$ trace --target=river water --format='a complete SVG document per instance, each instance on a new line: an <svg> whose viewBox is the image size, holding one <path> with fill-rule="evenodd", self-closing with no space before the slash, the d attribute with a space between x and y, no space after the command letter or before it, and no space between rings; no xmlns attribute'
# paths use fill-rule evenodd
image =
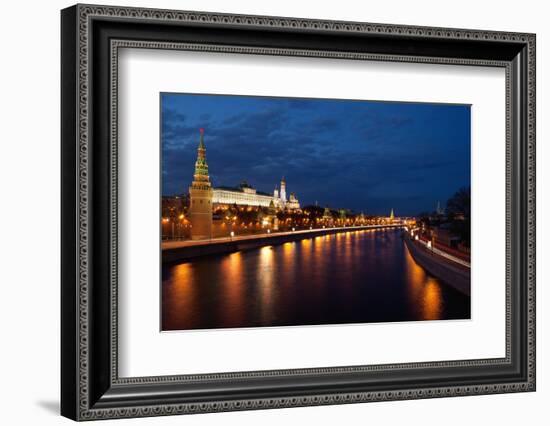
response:
<svg viewBox="0 0 550 426"><path fill-rule="evenodd" d="M218 256L211 256L179 264L164 266L162 270L162 330L172 330L248 327L383 322L453 319L470 319L470 299L426 273L411 257L401 237L401 229L352 231L317 237Z"/></svg>

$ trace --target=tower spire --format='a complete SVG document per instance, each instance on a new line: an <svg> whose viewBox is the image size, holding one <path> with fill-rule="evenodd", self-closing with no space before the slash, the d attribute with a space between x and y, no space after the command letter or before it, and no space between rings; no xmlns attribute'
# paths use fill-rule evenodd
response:
<svg viewBox="0 0 550 426"><path fill-rule="evenodd" d="M200 136L199 149L205 149L204 140L204 128L200 128L199 130L200 132Z"/></svg>
<svg viewBox="0 0 550 426"><path fill-rule="evenodd" d="M189 189L190 201L189 214L191 225L191 239L207 239L212 237L212 206L213 190L209 178L209 173L206 158L206 150L204 142L204 129L200 128L200 139L197 151L197 158L195 163L194 178Z"/></svg>
<svg viewBox="0 0 550 426"><path fill-rule="evenodd" d="M200 130L200 138L199 145L197 151L197 159L195 163L195 168L193 185L198 184L202 184L210 187L208 167L206 159L206 150L204 142L204 130L202 127Z"/></svg>
<svg viewBox="0 0 550 426"><path fill-rule="evenodd" d="M286 197L286 182L284 176L283 174L283 176L280 183L280 193L279 191L280 198L282 203L285 204L287 200Z"/></svg>

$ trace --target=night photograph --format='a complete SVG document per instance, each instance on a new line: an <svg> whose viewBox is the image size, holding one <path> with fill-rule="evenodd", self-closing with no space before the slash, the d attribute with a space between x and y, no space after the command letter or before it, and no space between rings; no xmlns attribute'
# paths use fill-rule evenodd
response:
<svg viewBox="0 0 550 426"><path fill-rule="evenodd" d="M160 93L161 188L160 219L162 260L161 331L229 328L470 319L470 105L350 100Z"/></svg>

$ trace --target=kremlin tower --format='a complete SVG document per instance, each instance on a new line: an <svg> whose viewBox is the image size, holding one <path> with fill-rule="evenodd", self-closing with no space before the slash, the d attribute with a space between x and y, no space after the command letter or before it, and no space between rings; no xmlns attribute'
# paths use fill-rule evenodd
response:
<svg viewBox="0 0 550 426"><path fill-rule="evenodd" d="M286 197L286 182L284 178L285 177L283 177L280 184L280 198L283 205L283 207L287 200Z"/></svg>
<svg viewBox="0 0 550 426"><path fill-rule="evenodd" d="M206 160L206 150L203 139L204 133L204 129L200 128L200 140L197 152L197 159L195 165L194 179L189 189L190 200L189 217L191 224L191 239L195 240L210 239L212 236L212 205L213 191L209 179L208 166Z"/></svg>

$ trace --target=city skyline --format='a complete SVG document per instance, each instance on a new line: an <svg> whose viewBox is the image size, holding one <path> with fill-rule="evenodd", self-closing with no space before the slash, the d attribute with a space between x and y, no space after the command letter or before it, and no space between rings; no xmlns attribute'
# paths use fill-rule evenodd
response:
<svg viewBox="0 0 550 426"><path fill-rule="evenodd" d="M470 186L470 106L463 105L336 100L176 94L161 94L162 182L162 195L185 194L191 180L199 137L199 129L203 127L211 180L214 186L236 186L243 180L261 191L271 193L276 183L284 176L300 199L302 206L312 204L363 211L368 214L383 215L393 208L397 215L413 216L422 211L433 211L438 200L444 203L459 187Z"/></svg>

